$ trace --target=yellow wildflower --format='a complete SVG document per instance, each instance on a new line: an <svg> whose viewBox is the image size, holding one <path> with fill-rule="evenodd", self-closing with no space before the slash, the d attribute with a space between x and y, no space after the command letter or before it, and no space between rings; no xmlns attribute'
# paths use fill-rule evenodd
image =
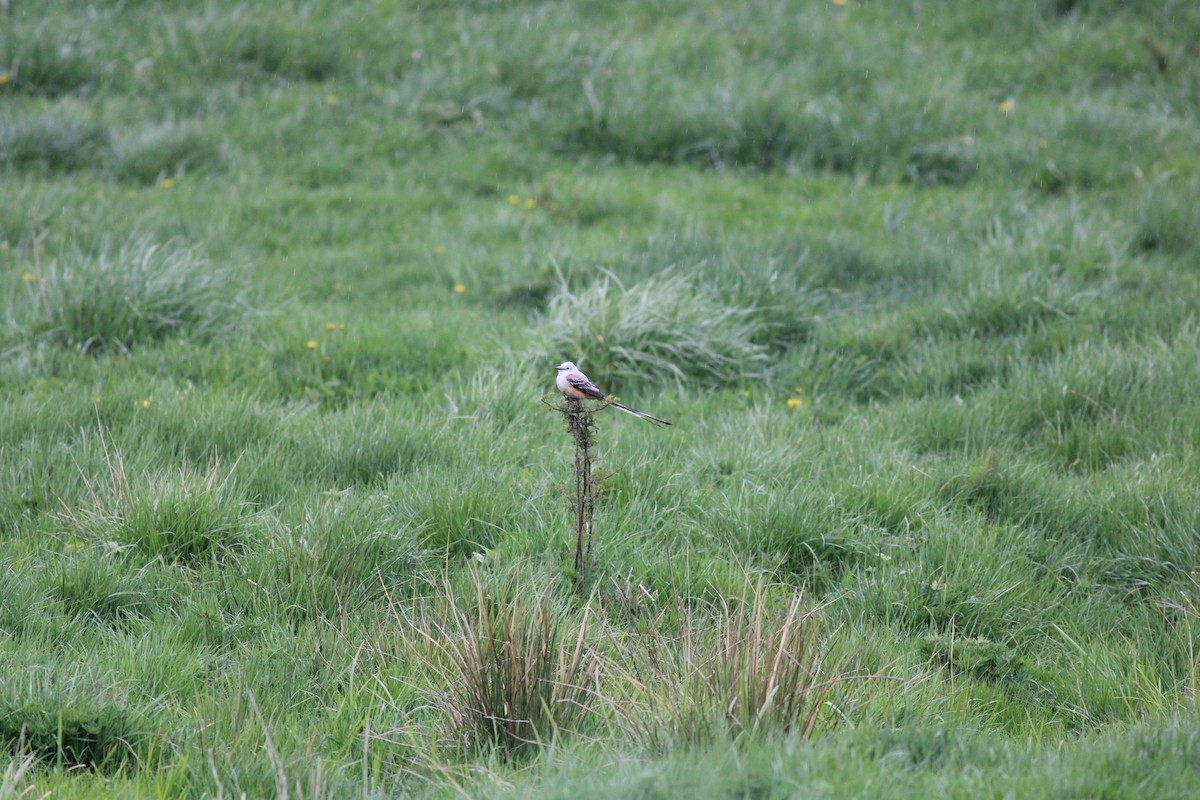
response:
<svg viewBox="0 0 1200 800"><path fill-rule="evenodd" d="M535 208L537 204L535 198L529 198L524 201L524 205L527 209L531 209Z"/></svg>
<svg viewBox="0 0 1200 800"><path fill-rule="evenodd" d="M174 187L175 183L174 179L170 178L165 178L161 183L161 187L164 189L170 189Z"/></svg>
<svg viewBox="0 0 1200 800"><path fill-rule="evenodd" d="M847 0L832 0L832 3L837 6L842 6L846 5Z"/></svg>
<svg viewBox="0 0 1200 800"><path fill-rule="evenodd" d="M508 197L508 202L513 205L518 205L522 199L518 195L514 194L510 194Z"/></svg>
<svg viewBox="0 0 1200 800"><path fill-rule="evenodd" d="M453 291L456 293L465 293L466 289L465 285L461 283L454 284Z"/></svg>
<svg viewBox="0 0 1200 800"><path fill-rule="evenodd" d="M786 403L789 408L802 408L804 400L798 397L793 397L787 399Z"/></svg>
<svg viewBox="0 0 1200 800"><path fill-rule="evenodd" d="M339 103L339 99L336 95L332 94L328 94L325 98L326 104L331 105L336 105Z"/></svg>
<svg viewBox="0 0 1200 800"><path fill-rule="evenodd" d="M4 85L10 83L12 79L11 74L7 72L2 72L4 73L0 73L0 85Z"/></svg>
<svg viewBox="0 0 1200 800"><path fill-rule="evenodd" d="M32 282L37 280L37 276L31 272L26 272L21 276L25 282Z"/></svg>
<svg viewBox="0 0 1200 800"><path fill-rule="evenodd" d="M998 104L998 109L1003 113L1007 114L1013 111L1014 107L1014 101L1011 99L1007 99Z"/></svg>
<svg viewBox="0 0 1200 800"><path fill-rule="evenodd" d="M144 399L139 401L135 401L135 406L142 408L149 408L151 404L151 401L147 399Z"/></svg>
<svg viewBox="0 0 1200 800"><path fill-rule="evenodd" d="M318 343L314 340L308 340L306 344L307 349L314 350L318 347Z"/></svg>

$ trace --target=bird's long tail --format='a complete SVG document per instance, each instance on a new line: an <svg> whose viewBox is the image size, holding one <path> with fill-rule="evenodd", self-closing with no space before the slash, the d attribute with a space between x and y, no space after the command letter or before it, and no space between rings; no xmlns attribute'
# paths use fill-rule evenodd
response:
<svg viewBox="0 0 1200 800"><path fill-rule="evenodd" d="M670 426L672 423L655 417L651 415L636 410L623 405L615 401L610 401L609 404L618 409L634 416L662 426Z"/></svg>

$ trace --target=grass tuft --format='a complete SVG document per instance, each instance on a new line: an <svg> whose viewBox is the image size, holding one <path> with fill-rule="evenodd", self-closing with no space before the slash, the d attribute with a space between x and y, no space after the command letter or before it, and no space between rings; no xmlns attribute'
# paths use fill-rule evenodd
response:
<svg viewBox="0 0 1200 800"><path fill-rule="evenodd" d="M111 774L127 766L146 741L144 714L129 701L121 690L102 678L79 673L39 670L25 670L17 674L10 673L0 680L0 748L18 751L22 744L28 754L44 764L71 769L86 769Z"/></svg>
<svg viewBox="0 0 1200 800"><path fill-rule="evenodd" d="M92 166L107 156L112 145L112 135L107 127L95 119L61 111L47 111L39 114L18 117L8 113L0 114L0 165L9 170L55 173L73 172Z"/></svg>
<svg viewBox="0 0 1200 800"><path fill-rule="evenodd" d="M336 45L336 40L326 35L311 35L317 29L328 35L328 26L310 26L297 15L286 12L264 14L242 6L231 17L222 17L203 32L203 47L213 53L215 62L225 68L234 64L239 76L249 79L276 78L291 80L321 81L334 76L342 66L343 53Z"/></svg>
<svg viewBox="0 0 1200 800"><path fill-rule="evenodd" d="M89 251L66 245L43 269L36 254L31 273L37 278L26 283L29 304L11 312L29 337L37 337L90 354L112 349L125 351L137 346L170 338L205 340L237 329L246 323L252 313L242 297L241 286L230 269L214 265L198 249L173 242L162 244L147 236L135 234L119 245L104 237Z"/></svg>
<svg viewBox="0 0 1200 800"><path fill-rule="evenodd" d="M653 747L682 742L700 743L721 736L789 734L804 738L822 726L838 724L829 701L850 676L841 663L825 657L829 651L818 616L806 606L800 593L794 591L777 603L772 589L761 578L734 597L719 594L710 604L677 602L672 614L662 613L649 619L642 629L617 642L616 673L626 695L617 704L617 711L636 738Z"/></svg>
<svg viewBox="0 0 1200 800"><path fill-rule="evenodd" d="M148 184L189 171L209 171L220 166L222 159L220 143L198 123L169 120L161 124L148 127L119 141L115 148L113 168L118 177Z"/></svg>
<svg viewBox="0 0 1200 800"><path fill-rule="evenodd" d="M377 495L363 500L353 499L309 505L304 508L302 519L295 524L285 524L275 540L276 556L271 565L274 574L260 578L258 583L272 587L290 621L317 619L335 620L357 612L409 579L415 570L420 554L412 537L405 536L394 519L387 514Z"/></svg>
<svg viewBox="0 0 1200 800"><path fill-rule="evenodd" d="M1195 249L1195 233L1200 220L1194 200L1200 187L1195 181L1185 187L1171 186L1158 186L1143 199L1137 212L1134 245L1143 252L1157 252L1169 255L1183 255Z"/></svg>
<svg viewBox="0 0 1200 800"><path fill-rule="evenodd" d="M5 635L19 637L32 627L41 615L42 609L41 597L26 575L14 568L11 563L3 562L0 566L0 639Z"/></svg>
<svg viewBox="0 0 1200 800"><path fill-rule="evenodd" d="M0 797L22 797L32 792L36 786L26 778L26 774L34 763L35 757L19 747L0 776Z"/></svg>
<svg viewBox="0 0 1200 800"><path fill-rule="evenodd" d="M767 335L766 323L749 308L729 304L697 284L689 275L667 272L628 287L609 272L587 288L577 291L564 284L552 299L537 332L543 361L571 359L603 376L614 386L671 379L711 385L731 384L763 375L769 352L761 342Z"/></svg>
<svg viewBox="0 0 1200 800"><path fill-rule="evenodd" d="M224 471L219 458L215 456L205 474L199 474L184 460L177 472L149 473L130 477L120 449L106 447L107 473L104 479L86 478L86 499L76 507L66 507L61 515L85 540L115 552L131 552L143 562L160 558L169 563L194 564L211 559L224 559L244 550L248 533L245 510L238 488L232 481L235 465Z"/></svg>
<svg viewBox="0 0 1200 800"><path fill-rule="evenodd" d="M519 755L555 738L561 732L576 729L589 708L601 661L588 641L590 612L586 608L577 618L557 607L552 596L553 586L530 575L515 574L492 585L473 567L466 569L467 598L458 598L448 584L442 597L434 598L413 614L402 612L401 626L412 629L409 644L420 657L429 681L429 698L446 722L453 742L467 752L494 749L505 756Z"/></svg>
<svg viewBox="0 0 1200 800"><path fill-rule="evenodd" d="M125 627L136 621L149 618L154 612L156 593L141 574L131 575L120 569L120 565L110 559L81 557L62 567L54 590L67 616L74 619L88 619L115 630Z"/></svg>
<svg viewBox="0 0 1200 800"><path fill-rule="evenodd" d="M0 32L0 67L10 75L9 85L14 92L43 97L54 97L71 94L84 95L91 93L109 73L111 64L102 52L96 35L79 24L80 14L75 23L67 24L46 21L32 25L22 25L5 18L5 29Z"/></svg>
<svg viewBox="0 0 1200 800"><path fill-rule="evenodd" d="M905 166L905 177L915 184L925 186L949 185L953 186L967 183L978 171L978 158L973 138L964 136L949 140L921 145L912 149L909 154Z"/></svg>

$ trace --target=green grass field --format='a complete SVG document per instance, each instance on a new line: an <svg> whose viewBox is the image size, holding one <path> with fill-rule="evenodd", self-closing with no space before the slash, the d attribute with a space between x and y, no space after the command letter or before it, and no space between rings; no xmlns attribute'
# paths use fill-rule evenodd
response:
<svg viewBox="0 0 1200 800"><path fill-rule="evenodd" d="M1194 798L1200 779L1200 8L1191 0L792 1L572 0L556 2L13 0L0 17L0 797L967 797ZM570 358L621 400L676 423L662 430L608 409L598 414L597 473L606 475L583 590L573 569L572 442L551 402L555 365Z"/></svg>

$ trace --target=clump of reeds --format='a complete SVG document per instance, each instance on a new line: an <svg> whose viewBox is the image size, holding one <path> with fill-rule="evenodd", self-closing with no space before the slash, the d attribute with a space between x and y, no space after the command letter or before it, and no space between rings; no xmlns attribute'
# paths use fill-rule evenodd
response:
<svg viewBox="0 0 1200 800"><path fill-rule="evenodd" d="M852 678L843 662L829 663L819 617L805 603L800 592L793 592L781 602L773 602L767 587L761 580L734 597L719 594L709 603L679 600L648 620L641 629L615 641L613 671L621 677L616 686L623 696L614 704L624 726L647 745L658 747L681 741L700 742L728 735L787 734L806 737L823 724L835 725L839 717L830 699L838 688Z"/></svg>
<svg viewBox="0 0 1200 800"><path fill-rule="evenodd" d="M659 600L642 587L643 596L627 599L651 612L633 619L608 619L593 599L566 608L553 602L553 580L541 580L526 571L494 581L472 566L467 568L465 594L446 581L412 610L395 607L405 648L417 656L418 691L439 722L422 748L448 741L458 754L495 753L505 758L525 756L565 734L611 736L655 751L679 745L776 735L804 738L835 726L862 704L848 690L860 677L822 626L817 612L806 605L800 593L755 582L739 594L715 593L709 601L678 597L655 612Z"/></svg>
<svg viewBox="0 0 1200 800"><path fill-rule="evenodd" d="M474 568L467 569L467 597L460 598L448 584L443 596L429 601L413 612L404 612L406 628L417 632L411 643L422 661L432 705L439 710L454 744L466 751L494 750L511 757L554 738L559 732L575 729L590 709L601 661L589 641L589 610L577 616L556 606L548 584L530 585L530 576L507 578L491 588Z"/></svg>

